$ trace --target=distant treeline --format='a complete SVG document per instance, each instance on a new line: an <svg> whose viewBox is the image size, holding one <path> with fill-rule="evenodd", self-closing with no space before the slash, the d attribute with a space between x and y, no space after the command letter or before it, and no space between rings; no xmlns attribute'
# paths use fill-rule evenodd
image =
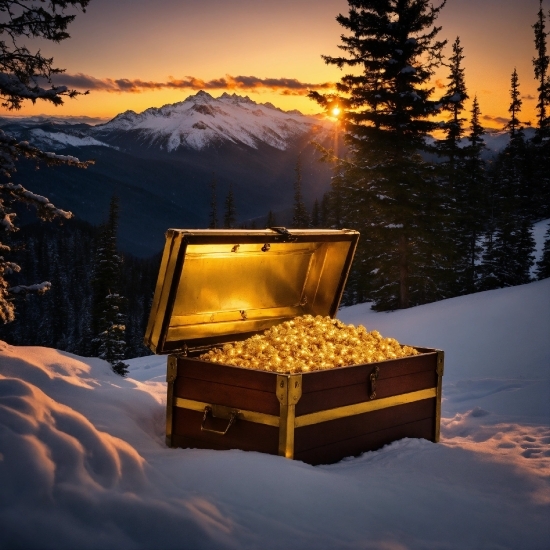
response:
<svg viewBox="0 0 550 550"><path fill-rule="evenodd" d="M61 223L36 223L25 226L15 234L12 244L14 251L11 256L21 267L21 272L10 277L11 285L48 281L52 283L51 289L43 295L28 294L17 299L16 321L5 325L0 324L0 338L12 344L46 346L85 356L97 355L92 342L94 338L92 307L94 295L92 282L96 268L97 243L100 229L85 222L73 219ZM124 297L125 333L126 350L124 354L127 358L145 355L151 353L142 344L160 262L160 255L144 260L123 253L118 280L113 282L117 286L116 291Z"/></svg>

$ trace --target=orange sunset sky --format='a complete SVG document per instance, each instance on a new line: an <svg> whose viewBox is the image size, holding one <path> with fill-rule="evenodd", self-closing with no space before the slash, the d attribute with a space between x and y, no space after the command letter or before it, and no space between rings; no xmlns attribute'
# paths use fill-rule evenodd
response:
<svg viewBox="0 0 550 550"><path fill-rule="evenodd" d="M284 110L297 109L305 113L318 113L319 107L305 96L308 86L337 81L343 72L324 64L320 54L337 55L340 34L345 30L335 22L336 14L349 12L346 0L154 0L91 0L86 13L80 13L69 29L71 38L59 44L35 41L28 43L31 50L40 48L43 54L54 57L56 65L67 70L63 82L78 89L90 89L90 95L67 101L59 109L41 102L34 105L29 102L17 113L1 110L0 114L34 115L47 114L110 118L128 109L139 111L179 101L203 88L216 97L226 91L246 95L258 102L270 102ZM486 127L501 128L508 114L510 76L515 66L518 71L523 102L521 120L535 123L536 85L531 61L535 54L532 25L536 22L539 0L449 0L437 21L442 27L439 37L448 39L447 54L456 36L460 36L464 50L467 88L471 97L477 93ZM446 72L443 68L433 82L445 83ZM550 0L544 0L543 5L548 15Z"/></svg>

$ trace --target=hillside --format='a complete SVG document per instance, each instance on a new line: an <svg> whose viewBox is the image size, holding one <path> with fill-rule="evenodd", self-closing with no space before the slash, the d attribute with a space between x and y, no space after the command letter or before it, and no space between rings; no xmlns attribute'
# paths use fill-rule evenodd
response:
<svg viewBox="0 0 550 550"><path fill-rule="evenodd" d="M152 356L131 360L130 377L121 380L103 360L84 358L46 348L0 346L0 523L2 547L33 549L87 548L152 549L160 548L319 549L457 549L488 548L539 550L547 548L550 505L550 358L548 343L550 328L550 284L549 280L462 297L392 313L375 313L361 305L342 310L339 317L414 344L443 348L446 356L441 444L407 438L381 449L328 466L314 467L282 458L254 453L165 448L164 441L165 358Z"/></svg>

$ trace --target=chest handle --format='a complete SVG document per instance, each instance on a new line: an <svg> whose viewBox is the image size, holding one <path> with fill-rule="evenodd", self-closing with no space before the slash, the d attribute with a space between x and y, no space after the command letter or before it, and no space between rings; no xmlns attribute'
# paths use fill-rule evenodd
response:
<svg viewBox="0 0 550 550"><path fill-rule="evenodd" d="M234 423L237 419L238 415L238 411L236 410L231 411L228 424L224 430L217 430L205 427L205 423L208 417L208 416L212 414L212 407L206 406L204 410L204 413L201 425L201 431L209 432L214 433L220 435L226 435L229 430Z"/></svg>

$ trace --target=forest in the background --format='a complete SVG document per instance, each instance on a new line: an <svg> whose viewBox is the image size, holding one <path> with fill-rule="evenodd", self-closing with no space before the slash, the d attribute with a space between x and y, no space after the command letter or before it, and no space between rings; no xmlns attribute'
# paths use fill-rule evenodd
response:
<svg viewBox="0 0 550 550"><path fill-rule="evenodd" d="M458 37L452 44L452 55L443 63L449 72L442 98L431 99L430 80L436 67L441 67L444 41L435 40L439 29L433 26L439 9L418 0L400 4L398 18L394 12L357 11L350 0L350 17L338 16L339 23L351 33L342 46L348 57L325 57L325 61L339 66L363 64L364 73L342 77L336 94L309 93L329 114L340 111L347 150L342 157L316 143L320 161L328 162L334 171L329 191L312 205L302 186L302 159L297 151L291 228L346 228L359 230L361 237L342 302L345 306L369 301L377 311L400 309L472 293L531 282L535 258L534 223L550 218L550 62L547 46L546 15L541 6L533 24L534 38L533 78L538 82L537 119L534 129L522 121L521 77L513 67L510 71L508 141L496 155L487 150L482 119L482 106L468 88L464 60L466 55ZM22 268L20 272L10 267L10 305L16 304L16 321L0 326L0 338L14 344L41 345L108 360L119 373L125 374L124 359L149 353L142 343L159 266L160 254L148 259L137 258L118 250L117 241L119 203L124 204L125 197L113 197L109 211L104 213L105 222L96 227L72 218L53 223L37 222L9 235L10 260ZM226 196L219 197L215 175L210 186L210 228L258 228L278 226L277 214L265 204L265 218L238 220L239 207L231 184ZM550 227L546 234L543 254L534 272L539 280L550 276ZM398 28L396 21L403 21L409 28ZM424 32L422 40L409 37ZM29 287L29 280L44 282ZM38 203L43 197L32 195Z"/></svg>
<svg viewBox="0 0 550 550"><path fill-rule="evenodd" d="M503 130L509 135L506 146L494 157L488 154L485 139L486 132L481 123L483 106L468 88L464 59L468 57L458 37L450 44L451 56L443 58L447 40L440 38L436 20L445 3L436 7L426 2L383 3L350 1L349 15L338 15L337 20L348 33L341 36L341 56L323 56L326 63L353 70L341 78L336 93L321 94L312 90L309 95L330 113L342 111L347 155L342 158L324 149L324 158L334 164L332 187L326 198L331 226L358 229L361 237L343 301L347 305L368 301L379 311L406 308L473 292L529 283L534 260L533 223L550 217L550 82L547 19L541 0L538 13L533 15L534 54L532 75L519 75L514 67L510 67L508 122ZM536 126L528 139L522 113L521 78L534 78L537 83ZM535 272L538 278L550 277L550 229L542 258ZM435 69L446 69L445 87L437 95L431 84Z"/></svg>
<svg viewBox="0 0 550 550"><path fill-rule="evenodd" d="M21 266L21 273L15 274L11 279L14 285L24 281L51 281L51 289L43 295L27 294L16 297L17 317L15 322L0 326L0 338L16 345L37 345L51 347L85 356L97 355L97 348L93 341L97 336L97 330L93 330L101 313L93 310L101 290L93 287L98 271L100 258L97 251L104 226L95 226L76 219L71 219L60 223L37 222L23 227L14 237L12 245L13 257ZM121 252L114 266L116 275L107 284L110 291L118 293L124 299L121 307L125 328L123 358L135 357L150 354L143 344L144 336L160 262L160 253L148 259L138 258Z"/></svg>

